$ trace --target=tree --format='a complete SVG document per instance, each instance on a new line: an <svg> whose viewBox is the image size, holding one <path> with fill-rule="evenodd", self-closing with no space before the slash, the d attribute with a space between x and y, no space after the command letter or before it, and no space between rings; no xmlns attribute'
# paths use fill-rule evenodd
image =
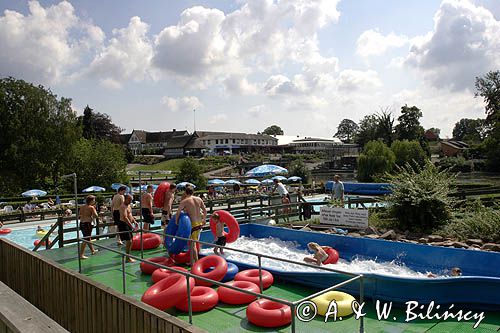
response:
<svg viewBox="0 0 500 333"><path fill-rule="evenodd" d="M357 177L359 181L374 181L384 174L392 171L395 163L395 156L392 150L382 141L378 140L379 141L371 141L366 144L358 159L358 164Z"/></svg>
<svg viewBox="0 0 500 333"><path fill-rule="evenodd" d="M307 168L304 162L300 159L293 162L292 162L289 168L289 175L292 176L296 176L302 178L302 182L307 184L311 175L310 171Z"/></svg>
<svg viewBox="0 0 500 333"><path fill-rule="evenodd" d="M338 126L337 131L337 132L334 136L346 143L350 143L353 138L354 138L358 131L359 127L355 122L349 119L343 119Z"/></svg>
<svg viewBox="0 0 500 333"><path fill-rule="evenodd" d="M395 126L396 137L400 140L421 140L423 136L424 132L424 128L420 125L420 118L422 117L422 113L420 109L415 106L409 107L406 105L401 107L401 114L398 118L399 124Z"/></svg>
<svg viewBox="0 0 500 333"><path fill-rule="evenodd" d="M262 133L262 134L271 135L284 135L284 133L280 126L274 125L267 127Z"/></svg>
<svg viewBox="0 0 500 333"><path fill-rule="evenodd" d="M87 139L102 139L107 140L114 143L119 143L119 136L122 131L122 129L115 125L112 121L109 115L95 112L87 105L84 111L84 115L80 119L82 126L83 133L83 137Z"/></svg>
<svg viewBox="0 0 500 333"><path fill-rule="evenodd" d="M0 80L0 188L3 194L17 194L26 189L36 187L47 189L50 183L56 182L59 174L65 171L68 165L73 144L78 140L81 135L80 129L77 125L77 118L71 107L71 100L66 98L59 98L50 91L41 86L36 86L25 81L12 78L5 78Z"/></svg>
<svg viewBox="0 0 500 333"><path fill-rule="evenodd" d="M395 162L397 166L402 167L406 166L407 164L415 168L424 166L427 160L427 156L423 149L418 141L414 140L415 141L401 140L403 141L397 140L392 143L391 148L395 156Z"/></svg>
<svg viewBox="0 0 500 333"><path fill-rule="evenodd" d="M486 137L487 129L485 120L480 118L474 119L463 118L458 122L456 123L452 133L454 139L461 141L465 141L474 143L481 142Z"/></svg>
<svg viewBox="0 0 500 333"><path fill-rule="evenodd" d="M384 109L381 108L380 112L376 114L377 122L377 133L378 139L380 139L384 142L389 146L392 144L394 133L394 118L392 115L392 113L388 107Z"/></svg>
<svg viewBox="0 0 500 333"><path fill-rule="evenodd" d="M189 182L193 184L199 188L206 188L207 181L203 174L199 164L193 158L189 157L183 160L180 166L179 171L177 175L177 181L185 181Z"/></svg>
<svg viewBox="0 0 500 333"><path fill-rule="evenodd" d="M372 114L371 115L367 115L360 121L359 128L358 132L355 138L355 142L359 145L363 147L370 141L378 139L378 121L376 115Z"/></svg>

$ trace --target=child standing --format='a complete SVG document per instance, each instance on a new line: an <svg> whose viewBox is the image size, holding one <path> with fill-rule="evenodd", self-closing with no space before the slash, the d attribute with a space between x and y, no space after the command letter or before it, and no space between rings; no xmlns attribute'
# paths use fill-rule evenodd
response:
<svg viewBox="0 0 500 333"><path fill-rule="evenodd" d="M219 216L217 212L216 212L212 214L212 218L216 224L216 239L215 244L221 246L225 246L226 244L226 237L223 233L224 229L224 222L221 221ZM217 246L215 247L214 248L214 253L217 254L223 255L224 254L223 249Z"/></svg>

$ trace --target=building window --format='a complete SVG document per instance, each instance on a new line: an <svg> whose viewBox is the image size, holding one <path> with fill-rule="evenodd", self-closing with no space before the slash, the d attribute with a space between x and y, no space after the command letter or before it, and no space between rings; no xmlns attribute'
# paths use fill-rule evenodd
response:
<svg viewBox="0 0 500 333"><path fill-rule="evenodd" d="M211 140L208 140L208 145L212 144L211 143Z"/></svg>
<svg viewBox="0 0 500 333"><path fill-rule="evenodd" d="M235 144L236 142L236 140L234 139L232 139L232 143Z"/></svg>
<svg viewBox="0 0 500 333"><path fill-rule="evenodd" d="M215 142L216 146L218 143L218 139L216 139Z"/></svg>
<svg viewBox="0 0 500 333"><path fill-rule="evenodd" d="M225 139L225 144L228 144L229 142L229 140L227 139Z"/></svg>

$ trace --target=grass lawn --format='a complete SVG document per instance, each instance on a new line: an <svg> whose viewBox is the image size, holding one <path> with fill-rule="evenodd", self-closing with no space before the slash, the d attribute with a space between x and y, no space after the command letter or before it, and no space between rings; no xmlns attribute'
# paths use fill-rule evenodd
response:
<svg viewBox="0 0 500 333"><path fill-rule="evenodd" d="M236 161L237 161L237 157L233 156L210 156L212 157L207 157L196 159L199 164L201 168L202 172L205 172L218 169L227 166ZM178 172L184 159L182 157L177 159L172 159L161 162L156 164L148 165L143 165L132 168L130 171L166 171L170 170L174 173Z"/></svg>
<svg viewBox="0 0 500 333"><path fill-rule="evenodd" d="M171 170L169 171L175 172L179 171L181 165L184 159L181 158L177 159L173 159L164 161L156 164L148 165L144 165L138 166L130 170L133 171L148 171L157 170L166 171Z"/></svg>

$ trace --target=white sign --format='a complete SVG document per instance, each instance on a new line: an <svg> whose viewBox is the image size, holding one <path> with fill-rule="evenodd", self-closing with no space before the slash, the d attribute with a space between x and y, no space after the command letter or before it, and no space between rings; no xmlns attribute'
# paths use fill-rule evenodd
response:
<svg viewBox="0 0 500 333"><path fill-rule="evenodd" d="M349 209L333 207L324 206L320 208L320 224L330 224L336 226L342 226L363 229L368 227L368 209Z"/></svg>

